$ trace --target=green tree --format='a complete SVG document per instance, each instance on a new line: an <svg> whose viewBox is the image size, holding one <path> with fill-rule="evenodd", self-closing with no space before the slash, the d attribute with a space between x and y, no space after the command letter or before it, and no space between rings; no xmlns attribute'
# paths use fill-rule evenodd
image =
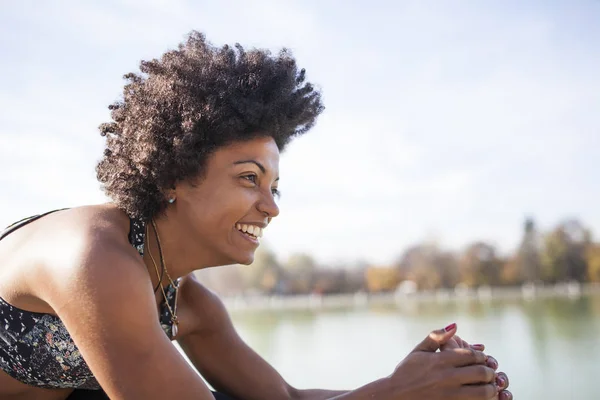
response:
<svg viewBox="0 0 600 400"><path fill-rule="evenodd" d="M533 219L527 218L524 225L523 239L517 252L516 259L517 267L520 275L519 280L525 282L536 282L542 279L541 263L540 259L541 245L541 240L540 235L537 230Z"/></svg>
<svg viewBox="0 0 600 400"><path fill-rule="evenodd" d="M561 224L545 236L542 257L542 263L543 275L546 281L552 282L571 281L573 280L582 282L587 280L588 270L586 256L586 250L591 243L591 233L578 220L570 220Z"/></svg>
<svg viewBox="0 0 600 400"><path fill-rule="evenodd" d="M495 286L500 284L501 268L502 262L497 258L495 249L492 245L482 242L477 242L470 245L463 254L460 259L459 268L461 278L461 282L470 287L477 287L483 285Z"/></svg>

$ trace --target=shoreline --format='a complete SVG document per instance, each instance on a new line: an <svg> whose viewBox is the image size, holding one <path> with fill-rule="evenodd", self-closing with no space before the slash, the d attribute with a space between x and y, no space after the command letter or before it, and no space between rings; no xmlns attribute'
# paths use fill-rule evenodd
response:
<svg viewBox="0 0 600 400"><path fill-rule="evenodd" d="M251 295L227 296L221 297L229 312L279 310L305 310L358 309L374 306L395 306L407 303L443 303L472 301L485 302L500 300L519 300L532 301L538 299L554 298L577 299L583 296L600 295L600 284L565 283L554 285L525 285L517 287L482 287L478 289L442 289L434 291L423 291L405 292L398 290L394 292L378 293L359 292L355 293L322 295L314 294L285 296Z"/></svg>

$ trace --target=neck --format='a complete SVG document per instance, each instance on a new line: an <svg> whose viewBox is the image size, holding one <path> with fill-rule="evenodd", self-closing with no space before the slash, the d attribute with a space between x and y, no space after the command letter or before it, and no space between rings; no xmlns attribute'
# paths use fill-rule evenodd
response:
<svg viewBox="0 0 600 400"><path fill-rule="evenodd" d="M170 283L169 277L174 281L196 270L213 266L220 265L211 255L211 251L199 243L192 241L193 235L187 234L177 227L175 222L167 216L160 215L154 218L154 227L150 220L147 224L147 234L145 242L145 254L144 259L154 285L158 284L157 268L159 277L162 271L161 252L165 270L161 283L163 286ZM159 252L159 242L161 251Z"/></svg>

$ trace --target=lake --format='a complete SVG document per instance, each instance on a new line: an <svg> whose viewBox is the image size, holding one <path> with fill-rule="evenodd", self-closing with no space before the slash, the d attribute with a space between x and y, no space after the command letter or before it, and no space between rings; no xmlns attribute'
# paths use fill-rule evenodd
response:
<svg viewBox="0 0 600 400"><path fill-rule="evenodd" d="M397 305L369 306L312 311L289 310L259 311L233 311L232 316L235 324L242 337L292 384L300 388L315 387L337 389L354 388L390 374L407 353L433 329L440 328L452 322L458 322L458 335L471 343L484 343L487 347L486 353L498 358L501 370L508 374L515 399L600 399L600 390L596 381L600 376L600 295L588 295L575 298L550 298L527 300L520 298L496 300L455 300L440 302L407 301Z"/></svg>

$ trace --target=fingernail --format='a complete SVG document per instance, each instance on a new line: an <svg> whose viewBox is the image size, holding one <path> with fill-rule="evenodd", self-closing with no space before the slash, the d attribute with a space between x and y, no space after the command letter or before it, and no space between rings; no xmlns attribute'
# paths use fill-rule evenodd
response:
<svg viewBox="0 0 600 400"><path fill-rule="evenodd" d="M449 325L444 328L445 331L448 332L456 328L456 323L453 323Z"/></svg>
<svg viewBox="0 0 600 400"><path fill-rule="evenodd" d="M480 348L485 346L482 344L474 344L471 346L476 347L480 347Z"/></svg>
<svg viewBox="0 0 600 400"><path fill-rule="evenodd" d="M506 387L505 386L505 382L506 383L504 378L502 377L498 377L498 386L502 388Z"/></svg>

